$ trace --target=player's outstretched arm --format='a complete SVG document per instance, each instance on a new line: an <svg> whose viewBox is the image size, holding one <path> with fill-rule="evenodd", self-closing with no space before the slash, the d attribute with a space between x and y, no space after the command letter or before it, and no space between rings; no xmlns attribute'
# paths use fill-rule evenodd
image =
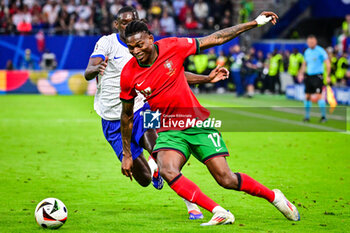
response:
<svg viewBox="0 0 350 233"><path fill-rule="evenodd" d="M227 79L229 76L229 72L226 68L218 66L213 70L212 70L208 76L206 75L202 75L196 74L189 72L185 72L185 75L187 79L188 84L198 84L211 83L215 83L222 80Z"/></svg>
<svg viewBox="0 0 350 233"><path fill-rule="evenodd" d="M123 156L122 165L121 169L123 174L124 175L128 177L132 180L132 170L133 162L131 150L131 138L133 126L133 118L134 114L133 111L134 103L133 101L129 102L124 102L123 100L122 104L121 123L122 145L123 143Z"/></svg>
<svg viewBox="0 0 350 233"><path fill-rule="evenodd" d="M84 74L86 80L88 80L88 81L93 79L99 74L103 75L103 73L106 67L107 67L108 58L107 56L105 61L100 57L94 57L89 59L89 62Z"/></svg>
<svg viewBox="0 0 350 233"><path fill-rule="evenodd" d="M227 28L218 31L208 36L200 38L198 38L200 49L203 50L219 45L223 44L231 40L236 37L242 33L258 26L261 26L271 21L274 25L275 24L278 17L275 13L271 12L262 12L256 19L252 21Z"/></svg>

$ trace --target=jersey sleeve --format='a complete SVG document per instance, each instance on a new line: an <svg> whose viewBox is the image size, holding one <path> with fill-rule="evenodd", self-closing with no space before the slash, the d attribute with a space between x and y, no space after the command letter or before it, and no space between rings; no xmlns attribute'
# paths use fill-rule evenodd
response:
<svg viewBox="0 0 350 233"><path fill-rule="evenodd" d="M106 36L102 36L97 42L95 46L94 50L91 55L90 58L99 57L105 60L106 56L108 56L109 52L109 42Z"/></svg>
<svg viewBox="0 0 350 233"><path fill-rule="evenodd" d="M127 68L127 66L125 66L122 71L121 73L120 82L121 91L120 94L120 100L126 102L131 102L137 95L136 91L133 86L132 84L133 82L131 81L132 77L130 76L130 72L127 71L131 68Z"/></svg>
<svg viewBox="0 0 350 233"><path fill-rule="evenodd" d="M327 53L324 49L320 47L320 51L322 60L324 61L328 59L328 57Z"/></svg>
<svg viewBox="0 0 350 233"><path fill-rule="evenodd" d="M182 54L184 58L185 58L191 55L198 54L200 53L199 43L198 39L192 38L176 38L174 45L176 47L180 54Z"/></svg>

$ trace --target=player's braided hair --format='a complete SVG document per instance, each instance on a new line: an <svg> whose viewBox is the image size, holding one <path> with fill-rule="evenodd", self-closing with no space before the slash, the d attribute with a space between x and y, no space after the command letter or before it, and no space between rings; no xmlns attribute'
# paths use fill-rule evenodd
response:
<svg viewBox="0 0 350 233"><path fill-rule="evenodd" d="M140 32L144 32L150 34L152 34L151 33L148 28L147 24L142 20L135 20L131 22L127 25L127 26L125 30L125 37L128 37L136 34Z"/></svg>
<svg viewBox="0 0 350 233"><path fill-rule="evenodd" d="M117 13L117 15L115 15L115 17L116 21L119 17L120 19L120 15L123 13L130 12L133 14L134 19L139 19L138 13L137 13L136 9L130 6L124 6L126 7L122 7Z"/></svg>

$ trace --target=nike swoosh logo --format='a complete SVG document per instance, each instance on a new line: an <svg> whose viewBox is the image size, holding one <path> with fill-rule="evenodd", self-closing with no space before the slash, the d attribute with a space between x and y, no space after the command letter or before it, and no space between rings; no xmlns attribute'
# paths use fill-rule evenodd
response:
<svg viewBox="0 0 350 233"><path fill-rule="evenodd" d="M139 86L138 87L142 85L143 84L145 80L143 81L140 83L135 85Z"/></svg>
<svg viewBox="0 0 350 233"><path fill-rule="evenodd" d="M218 149L216 149L216 152L218 152L224 148L222 147Z"/></svg>
<svg viewBox="0 0 350 233"><path fill-rule="evenodd" d="M118 59L123 57L122 56L116 57L114 55L114 59Z"/></svg>

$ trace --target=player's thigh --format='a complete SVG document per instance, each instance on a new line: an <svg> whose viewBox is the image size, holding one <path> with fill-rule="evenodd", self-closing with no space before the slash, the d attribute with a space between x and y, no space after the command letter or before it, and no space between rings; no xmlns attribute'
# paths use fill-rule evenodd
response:
<svg viewBox="0 0 350 233"><path fill-rule="evenodd" d="M148 129L143 135L141 138L140 143L141 146L148 151L149 154L151 154L156 143L156 140L158 136L156 130L154 129Z"/></svg>
<svg viewBox="0 0 350 233"><path fill-rule="evenodd" d="M120 121L110 121L102 119L102 127L105 138L109 143L113 149L115 153L120 161L122 160L122 144L120 126Z"/></svg>
<svg viewBox="0 0 350 233"><path fill-rule="evenodd" d="M158 134L158 138L156 140L156 144L154 148L152 153L152 157L155 158L158 162L158 156L159 152L163 151L167 151L170 150L175 151L183 157L184 161L186 161L190 158L191 151L190 147L186 140L185 140L183 131L171 130L169 131L161 132Z"/></svg>
<svg viewBox="0 0 350 233"><path fill-rule="evenodd" d="M176 176L178 176L183 166L186 162L186 160L181 153L175 150L168 149L170 150L163 150L158 152L157 155L157 162L160 172L161 176L168 182L172 181Z"/></svg>
<svg viewBox="0 0 350 233"><path fill-rule="evenodd" d="M150 129L144 128L144 123L143 112L149 110L149 106L146 102L143 107L136 111L134 114L133 124L132 139L135 143L139 145L145 149L151 154L152 151L156 141L157 135L156 131L154 129Z"/></svg>
<svg viewBox="0 0 350 233"><path fill-rule="evenodd" d="M190 145L191 150L196 158L200 161L205 164L210 160L216 157L220 157L229 156L229 153L222 136L219 131L214 128L193 128L186 130L188 134L186 139Z"/></svg>

